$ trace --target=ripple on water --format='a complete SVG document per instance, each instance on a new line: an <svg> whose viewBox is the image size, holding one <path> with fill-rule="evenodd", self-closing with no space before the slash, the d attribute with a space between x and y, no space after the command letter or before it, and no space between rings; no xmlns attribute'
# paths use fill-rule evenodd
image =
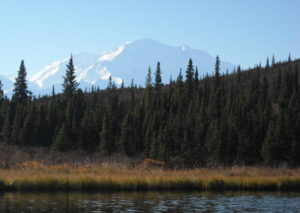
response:
<svg viewBox="0 0 300 213"><path fill-rule="evenodd" d="M149 192L145 193L56 193L6 193L0 194L0 212L12 212L10 213L21 212L58 212L81 212L79 213L92 212L96 213L103 212L193 212L300 212L300 193L283 193L261 192L257 193L253 192L227 192L223 193L193 192Z"/></svg>

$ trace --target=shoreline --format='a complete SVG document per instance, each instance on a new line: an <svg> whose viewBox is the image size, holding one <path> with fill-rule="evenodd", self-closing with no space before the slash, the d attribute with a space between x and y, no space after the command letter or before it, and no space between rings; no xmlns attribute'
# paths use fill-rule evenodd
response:
<svg viewBox="0 0 300 213"><path fill-rule="evenodd" d="M73 169L63 169L59 168L53 169L0 169L0 192L19 191L41 191L45 192L60 191L64 192L81 191L93 191L97 192L118 191L128 191L132 192L139 191L291 191L300 192L300 173L299 169L294 170L288 169L262 169L255 168L239 167L219 169L192 169L188 170L134 169L130 169L122 167L107 166L107 167L92 168L85 170L81 168ZM255 170L258 173L254 174Z"/></svg>
<svg viewBox="0 0 300 213"><path fill-rule="evenodd" d="M96 179L84 180L68 179L50 178L52 179L44 178L39 179L21 179L9 184L5 183L4 181L0 181L0 192L22 191L33 191L48 192L56 191L61 192L84 191L102 192L115 191L128 191L132 192L143 191L278 191L282 192L287 191L300 192L300 179L291 178L269 179L243 179L239 178L225 179L219 179L217 178L209 180L198 179L192 180L153 180L152 182L141 180L131 179L119 181L108 179Z"/></svg>

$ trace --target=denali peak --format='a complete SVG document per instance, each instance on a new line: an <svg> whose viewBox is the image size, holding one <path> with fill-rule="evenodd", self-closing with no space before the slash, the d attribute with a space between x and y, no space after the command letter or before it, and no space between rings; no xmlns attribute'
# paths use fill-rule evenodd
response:
<svg viewBox="0 0 300 213"><path fill-rule="evenodd" d="M89 88L92 86L98 86L101 88L106 88L110 75L115 83L119 85L124 81L125 85L129 85L133 78L135 84L140 85L144 85L146 75L149 65L154 73L158 61L161 63L162 79L164 83L168 82L171 75L175 79L181 69L185 70L190 58L193 60L193 64L198 67L199 74L203 75L214 72L215 58L203 51L192 48L186 45L176 47L164 44L158 41L151 39L143 39L124 43L112 51L105 52L101 54L80 53L72 55L75 67L76 80L79 82L82 89ZM51 91L53 85L59 93L69 58L64 59L50 63L34 74L29 80L29 88L32 88L34 94L45 94ZM221 71L224 72L228 69L229 72L233 70L234 65L227 62L221 61Z"/></svg>

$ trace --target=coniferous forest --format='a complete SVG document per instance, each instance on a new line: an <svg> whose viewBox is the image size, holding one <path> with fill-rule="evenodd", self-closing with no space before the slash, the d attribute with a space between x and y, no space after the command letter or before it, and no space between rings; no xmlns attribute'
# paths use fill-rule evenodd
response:
<svg viewBox="0 0 300 213"><path fill-rule="evenodd" d="M210 75L200 76L197 67L190 58L186 70L180 70L177 79L170 79L169 83L164 85L161 78L161 69L159 61L156 67L148 69L145 87L137 86L132 79L131 86L125 87L123 83L118 89L111 78L106 89L92 88L82 91L76 81L74 65L71 56L63 81L63 92L56 95L54 87L51 96L34 97L27 87L25 64L22 60L15 83L12 97L10 100L4 95L0 81L0 144L7 145L48 147L50 151L60 151L83 150L87 152L100 152L106 155L119 153L134 157L141 156L166 161L183 162L188 166L229 165L268 165L273 166L285 164L296 166L300 166L300 95L298 67L300 60L288 60L283 62L267 61L266 65L243 70L239 67L231 73L220 73L220 58L216 58L215 68Z"/></svg>

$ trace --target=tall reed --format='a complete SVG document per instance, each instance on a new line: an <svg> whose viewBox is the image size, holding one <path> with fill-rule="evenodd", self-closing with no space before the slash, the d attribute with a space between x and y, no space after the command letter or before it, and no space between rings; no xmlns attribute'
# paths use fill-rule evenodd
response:
<svg viewBox="0 0 300 213"><path fill-rule="evenodd" d="M52 165L45 165L35 162L25 162L9 169L0 169L0 191L14 190L19 191L73 191L77 190L84 191L130 191L153 190L263 190L286 191L300 191L300 169L291 169L283 168L277 169L252 167L208 168L180 170L170 170L142 168L141 167L129 168L125 165L121 164L96 164L92 165L88 164L84 165L76 166L68 164Z"/></svg>

